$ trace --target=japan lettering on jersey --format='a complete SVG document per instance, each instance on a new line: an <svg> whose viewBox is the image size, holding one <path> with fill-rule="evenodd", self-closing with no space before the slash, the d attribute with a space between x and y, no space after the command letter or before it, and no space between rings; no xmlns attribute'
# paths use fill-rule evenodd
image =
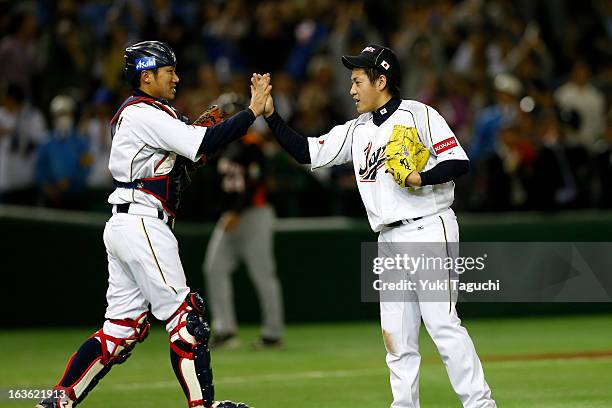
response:
<svg viewBox="0 0 612 408"><path fill-rule="evenodd" d="M365 150L365 166L359 168L359 182L374 182L376 179L379 170L385 166L385 151L386 146L381 146L376 149L372 149L372 142L370 142Z"/></svg>

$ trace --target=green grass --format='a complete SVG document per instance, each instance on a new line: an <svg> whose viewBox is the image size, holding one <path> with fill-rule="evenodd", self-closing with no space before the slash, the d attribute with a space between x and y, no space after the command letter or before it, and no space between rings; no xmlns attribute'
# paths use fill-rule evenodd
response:
<svg viewBox="0 0 612 408"><path fill-rule="evenodd" d="M236 350L212 351L217 398L243 400L258 408L304 408L308 407L359 408L389 407L391 398L379 326L375 323L290 326L287 330L286 347L282 350L253 352L247 344L257 337L256 327L241 328L242 347ZM464 321L482 358L487 378L500 408L565 408L612 407L612 358L553 358L498 361L494 357L548 353L569 353L598 350L612 350L612 315L522 319ZM8 389L48 389L58 379L69 356L91 330L6 330L0 331L0 407L33 407L33 400L8 400ZM133 356L125 365L115 367L81 406L94 407L186 407L185 401L170 367L166 337L159 325L146 341L137 347ZM421 335L422 366L421 371L421 407L426 408L461 407L451 388L444 368L431 341L423 328Z"/></svg>

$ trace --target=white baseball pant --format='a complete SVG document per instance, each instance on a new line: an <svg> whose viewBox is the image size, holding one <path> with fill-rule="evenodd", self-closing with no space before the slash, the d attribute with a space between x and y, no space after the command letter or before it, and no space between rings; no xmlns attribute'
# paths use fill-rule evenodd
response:
<svg viewBox="0 0 612 408"><path fill-rule="evenodd" d="M159 218L120 213L112 216L105 226L104 241L107 249L109 274L107 296L108 305L105 316L108 319L117 319L134 318L147 311L150 303L152 315L163 322L170 317L183 302L190 289L187 285L185 275L179 255L177 240L168 226ZM112 327L108 327L110 335L119 335L123 333L114 334Z"/></svg>
<svg viewBox="0 0 612 408"><path fill-rule="evenodd" d="M386 362L390 370L390 380L393 397L392 408L419 408L419 374L420 358L418 341L421 319L438 350L446 369L452 386L465 408L495 408L496 404L491 395L491 391L484 377L483 369L467 330L463 327L455 309L455 302L450 299L446 301L419 301L416 297L405 301L380 301L381 323L384 341L387 352ZM394 228L389 228L382 230L378 238L379 248L390 243L408 243L459 242L459 231L455 214L450 208L437 214ZM446 252L441 244L439 257L447 257Z"/></svg>

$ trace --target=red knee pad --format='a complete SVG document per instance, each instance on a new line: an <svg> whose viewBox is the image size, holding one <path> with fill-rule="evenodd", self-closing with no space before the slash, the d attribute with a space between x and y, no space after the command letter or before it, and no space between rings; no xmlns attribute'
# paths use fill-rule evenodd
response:
<svg viewBox="0 0 612 408"><path fill-rule="evenodd" d="M111 362L114 364L120 364L126 361L135 345L145 340L149 333L150 329L150 324L148 321L147 312L144 312L135 319L109 319L110 323L120 326L132 328L133 332L130 336L119 338L111 336L100 329L91 336L97 339L102 343L102 363L105 365ZM107 341L115 344L114 350L108 350Z"/></svg>

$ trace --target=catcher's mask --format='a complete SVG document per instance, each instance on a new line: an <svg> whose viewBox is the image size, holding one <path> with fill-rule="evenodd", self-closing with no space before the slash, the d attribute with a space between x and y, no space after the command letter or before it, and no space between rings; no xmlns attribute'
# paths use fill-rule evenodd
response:
<svg viewBox="0 0 612 408"><path fill-rule="evenodd" d="M151 70L165 66L176 66L177 62L175 54L169 45L163 42L157 41L144 41L125 48L125 64L124 73L127 80L132 86L139 87L140 72L144 70Z"/></svg>
<svg viewBox="0 0 612 408"><path fill-rule="evenodd" d="M342 57L342 62L346 68L351 70L355 68L374 68L394 83L399 84L401 79L401 72L399 60L395 54L390 48L375 44L370 44L363 49L360 54L352 56L346 55Z"/></svg>

